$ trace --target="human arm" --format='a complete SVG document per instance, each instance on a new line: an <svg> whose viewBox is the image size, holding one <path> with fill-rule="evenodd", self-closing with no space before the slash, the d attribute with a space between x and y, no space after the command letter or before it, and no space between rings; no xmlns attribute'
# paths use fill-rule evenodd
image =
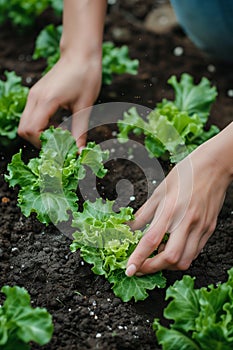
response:
<svg viewBox="0 0 233 350"><path fill-rule="evenodd" d="M134 230L144 226L148 221L152 221L146 233L140 241L137 247L129 259L126 273L128 276L152 273L165 269L176 270L186 270L198 255L215 229L217 218L222 206L227 188L233 179L233 121L217 135L200 146L187 157L175 166L162 183L157 188L149 199L139 210L136 214L136 219L131 225ZM167 242L165 246L160 245L163 238L166 232L170 234ZM154 258L147 258L159 247L159 252Z"/></svg>
<svg viewBox="0 0 233 350"><path fill-rule="evenodd" d="M18 130L18 134L39 148L40 144L39 138L40 134L48 125L49 120L57 110L60 107L68 109L74 114L86 107L92 106L98 96L101 85L102 71L102 45L105 11L106 13L106 0L64 0L63 23L63 32L60 43L60 59L49 72L34 85L30 90L26 106L21 118ZM88 118L79 118L72 128L72 133L76 140L79 147L84 147L86 140L85 130L87 129Z"/></svg>

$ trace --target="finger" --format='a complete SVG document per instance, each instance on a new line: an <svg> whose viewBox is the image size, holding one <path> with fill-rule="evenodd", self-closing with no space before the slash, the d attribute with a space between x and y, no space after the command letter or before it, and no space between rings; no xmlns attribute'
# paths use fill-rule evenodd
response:
<svg viewBox="0 0 233 350"><path fill-rule="evenodd" d="M160 243L165 233L164 228L164 226L158 227L158 224L156 228L153 226L149 228L149 229L144 235L141 239L133 253L131 255L129 259L127 264L126 275L130 277L134 275L137 271L141 271L140 267L148 257L149 256L156 250Z"/></svg>
<svg viewBox="0 0 233 350"><path fill-rule="evenodd" d="M72 117L72 134L76 141L77 146L79 149L79 153L81 153L82 149L86 146L87 132L88 132L89 120L91 112L91 107L83 109L79 109L78 106Z"/></svg>
<svg viewBox="0 0 233 350"><path fill-rule="evenodd" d="M157 207L157 203L155 201L154 195L152 195L135 214L135 218L134 220L129 222L128 224L129 224L132 230L136 230L141 228L143 227L151 221L154 215L155 211Z"/></svg>
<svg viewBox="0 0 233 350"><path fill-rule="evenodd" d="M156 257L146 259L143 263L138 270L139 273L144 274L149 274L157 272L165 269L174 270L178 270L178 264L181 258L186 244L187 236L185 231L183 232L177 232L171 234L167 243L164 250L155 256Z"/></svg>
<svg viewBox="0 0 233 350"><path fill-rule="evenodd" d="M18 132L19 136L25 139L34 145L35 147L40 148L40 135L42 131L44 131L48 124L50 118L56 111L58 107L57 104L52 101L47 103L42 104L29 99L21 118L18 128Z"/></svg>

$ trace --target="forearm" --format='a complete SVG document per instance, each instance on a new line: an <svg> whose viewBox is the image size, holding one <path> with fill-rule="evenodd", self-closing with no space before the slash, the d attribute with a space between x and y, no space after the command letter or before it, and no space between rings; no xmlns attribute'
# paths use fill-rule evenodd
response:
<svg viewBox="0 0 233 350"><path fill-rule="evenodd" d="M220 176L225 179L228 184L233 181L233 122L232 122L226 127L217 135L204 144L203 145L203 152L207 151L206 157L213 160L214 164L215 171L218 171Z"/></svg>
<svg viewBox="0 0 233 350"><path fill-rule="evenodd" d="M63 32L60 44L61 53L70 53L73 55L82 53L90 55L99 55L102 51L103 32L107 0L64 0L63 23Z"/></svg>

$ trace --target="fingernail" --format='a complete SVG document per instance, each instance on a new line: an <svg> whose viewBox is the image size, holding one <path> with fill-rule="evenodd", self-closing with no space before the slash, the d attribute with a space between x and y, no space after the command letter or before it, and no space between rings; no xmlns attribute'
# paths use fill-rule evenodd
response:
<svg viewBox="0 0 233 350"><path fill-rule="evenodd" d="M128 277L132 277L135 273L137 269L135 264L131 264L131 266L130 264L126 270L126 274Z"/></svg>

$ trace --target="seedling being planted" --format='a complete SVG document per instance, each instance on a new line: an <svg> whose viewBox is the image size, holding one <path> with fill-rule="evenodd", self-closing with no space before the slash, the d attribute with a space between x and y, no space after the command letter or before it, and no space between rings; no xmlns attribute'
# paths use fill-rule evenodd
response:
<svg viewBox="0 0 233 350"><path fill-rule="evenodd" d="M78 230L73 234L74 240L71 246L71 251L74 252L79 248L82 257L86 262L93 265L92 270L95 274L102 275L111 283L114 294L126 302L133 298L136 301L146 299L148 295L147 290L151 290L155 288L164 288L166 284L166 280L160 272L154 274L141 277L134 276L132 277L127 277L125 271L127 262L131 254L136 247L144 232L138 230L133 232L126 223L134 218L132 208L121 208L119 213L113 211L114 200L105 202L101 199L97 199L94 203L87 201L84 204L84 211L74 214L72 226Z"/></svg>
<svg viewBox="0 0 233 350"><path fill-rule="evenodd" d="M4 286L0 291L5 294L6 298L3 304L0 308L0 349L5 350L27 350L31 348L29 343L32 342L36 343L42 346L48 343L51 339L53 332L52 316L43 308L32 308L30 304L30 296L26 290L17 286L12 287Z"/></svg>

